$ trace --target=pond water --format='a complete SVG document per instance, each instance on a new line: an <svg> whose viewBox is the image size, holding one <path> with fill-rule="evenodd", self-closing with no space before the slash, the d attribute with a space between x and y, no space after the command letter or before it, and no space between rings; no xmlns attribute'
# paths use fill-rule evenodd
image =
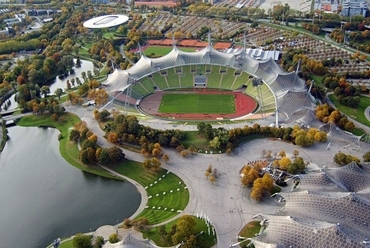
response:
<svg viewBox="0 0 370 248"><path fill-rule="evenodd" d="M0 221L0 233L1 247L45 247L58 237L67 237L77 233L93 231L103 225L109 224L113 225L131 216L137 209L141 201L141 197L135 186L130 183L100 177L85 173L67 163L59 154L58 130L52 129L16 127L8 128L10 138L0 156L0 204L1 208Z"/></svg>
<svg viewBox="0 0 370 248"><path fill-rule="evenodd" d="M50 90L51 94L55 94L54 93L57 88L60 88L64 90L67 86L66 82L67 80L71 80L73 78L79 77L82 83L83 81L81 74L83 72L85 72L87 76L87 71L91 70L90 71L94 74L94 66L92 62L85 60L81 60L81 67L79 68L72 68L74 69L74 73L67 76L63 78L56 77L55 79L49 81L48 84L50 86ZM76 63L76 61L74 58L74 62Z"/></svg>

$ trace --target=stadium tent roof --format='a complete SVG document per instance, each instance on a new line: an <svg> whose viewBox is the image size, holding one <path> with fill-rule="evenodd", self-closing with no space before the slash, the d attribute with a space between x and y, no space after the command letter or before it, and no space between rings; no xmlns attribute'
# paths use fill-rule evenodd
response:
<svg viewBox="0 0 370 248"><path fill-rule="evenodd" d="M83 26L87 28L94 29L105 28L112 27L123 24L129 20L128 16L120 14L116 14L118 15L106 15L97 17L90 19L83 23Z"/></svg>
<svg viewBox="0 0 370 248"><path fill-rule="evenodd" d="M129 75L127 71L124 71L116 69L112 72L114 73L109 74L107 79L105 83L104 84L110 92L124 91L129 86L128 81L129 83Z"/></svg>
<svg viewBox="0 0 370 248"><path fill-rule="evenodd" d="M113 76L108 78L107 85L118 84L110 88L110 92L117 91L123 91L127 86L140 80L156 72L179 66L188 65L216 65L230 67L240 71L244 71L253 76L262 79L273 93L275 100L275 106L278 106L279 112L283 113L288 120L291 115L300 110L307 109L312 109L314 105L313 100L306 88L304 81L298 77L297 72L285 73L271 56L268 60L257 60L248 55L245 49L238 50L233 53L226 53L218 51L211 46L210 41L205 48L195 52L187 52L179 50L175 44L170 53L159 58L149 58L142 54L138 62L120 74L114 78ZM113 82L116 78L116 83Z"/></svg>

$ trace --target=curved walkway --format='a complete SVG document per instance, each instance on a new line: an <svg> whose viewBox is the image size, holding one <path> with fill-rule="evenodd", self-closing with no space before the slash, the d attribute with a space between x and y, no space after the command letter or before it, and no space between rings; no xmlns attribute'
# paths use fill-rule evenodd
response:
<svg viewBox="0 0 370 248"><path fill-rule="evenodd" d="M240 181L239 170L248 162L261 159L260 154L263 149L275 152L279 152L283 150L291 157L294 150L298 150L305 161L309 161L312 166L318 163L319 167L326 166L335 166L333 160L334 155L343 147L332 144L330 150L326 150L327 143L319 144L309 148L302 148L285 142L266 139L259 139L243 144L237 148L234 155L228 156L224 154L216 154L212 155L202 154L197 154L188 158L183 158L173 149L164 149L164 152L168 154L170 158L169 164L164 164L163 167L181 177L188 187L190 195L189 204L184 210L182 214L190 214L194 215L202 213L208 216L216 230L218 242L215 247L222 248L228 247L232 244L236 243L236 237L239 231L247 222L251 221L254 215L261 212L268 213L272 213L281 207L281 205L267 197L259 203L252 202L249 197L250 189L241 187ZM104 132L93 118L92 107L84 108L80 107L68 106L68 111L75 113L84 121L86 122L90 130L98 136L98 145L105 147L109 147L113 145L104 138ZM204 175L209 165L217 169L218 175L214 185L211 184ZM144 123L159 129L169 128L174 128L171 123L160 123L156 120ZM138 161L140 162L144 160L142 155L128 150L124 150L127 159ZM196 126L181 125L175 127L187 130L196 130ZM269 117L265 120L257 121L260 123L272 123L275 117ZM246 123L237 123L232 126L242 126ZM146 201L146 193L142 193L143 201ZM352 154L360 157L355 151L351 151ZM287 187L282 190L288 190L291 188ZM229 125L222 125L228 129ZM143 188L139 186L139 192ZM313 167L310 169L317 169L317 167Z"/></svg>

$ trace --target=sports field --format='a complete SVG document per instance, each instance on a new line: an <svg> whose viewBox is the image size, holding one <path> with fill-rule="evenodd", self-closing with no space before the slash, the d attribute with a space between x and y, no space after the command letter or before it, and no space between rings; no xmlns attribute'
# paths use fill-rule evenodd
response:
<svg viewBox="0 0 370 248"><path fill-rule="evenodd" d="M188 94L163 94L161 102L158 111L160 113L171 113L212 114L230 114L235 113L235 96L232 94Z"/></svg>

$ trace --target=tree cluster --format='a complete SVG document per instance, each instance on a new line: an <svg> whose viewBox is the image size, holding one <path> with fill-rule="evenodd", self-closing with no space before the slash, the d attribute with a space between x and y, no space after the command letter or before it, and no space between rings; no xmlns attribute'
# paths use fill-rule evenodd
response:
<svg viewBox="0 0 370 248"><path fill-rule="evenodd" d="M250 194L251 199L256 200L254 201L259 201L262 199L264 192L271 192L272 189L274 184L273 178L267 173L265 173L262 178L260 177L254 180L252 190Z"/></svg>
<svg viewBox="0 0 370 248"><path fill-rule="evenodd" d="M316 128L309 128L307 132L306 130L300 128L299 126L294 126L292 134L292 138L294 139L294 143L301 146L308 147L314 144L315 140L317 142L324 142L327 140L327 136L326 132L322 131L320 131Z"/></svg>
<svg viewBox="0 0 370 248"><path fill-rule="evenodd" d="M165 226L160 226L159 229L159 234L161 238L168 241L174 245L182 244L181 247L192 248L196 247L197 242L196 237L194 233L194 227L196 226L196 222L192 216L188 215L183 215L185 216L180 217L176 223L172 226L170 231L166 231Z"/></svg>
<svg viewBox="0 0 370 248"><path fill-rule="evenodd" d="M72 129L69 136L69 140L73 142L82 142L79 157L82 163L86 164L90 164L99 163L103 165L107 165L116 163L121 161L124 159L125 155L119 147L113 146L109 148L102 148L97 145L97 136L90 131L89 130L85 122L82 122L75 124L73 130Z"/></svg>
<svg viewBox="0 0 370 248"><path fill-rule="evenodd" d="M127 219L125 219L123 223L123 227L127 229L133 227L134 227L135 230L142 232L147 230L148 228L149 222L145 217L141 217L141 218L133 220Z"/></svg>
<svg viewBox="0 0 370 248"><path fill-rule="evenodd" d="M336 155L335 153L334 159L333 157L335 163L337 163L339 165L346 165L352 162L356 162L358 165L360 162L360 160L356 157L349 154L345 154L345 153L339 151Z"/></svg>
<svg viewBox="0 0 370 248"><path fill-rule="evenodd" d="M110 133L116 133L113 135L117 137L116 142L122 142L127 143L135 145L140 145L144 149L143 153L147 153L152 154L154 148L160 148L153 145L157 143L161 146L173 147L175 148L179 146L181 141L185 138L185 132L178 130L160 130L151 128L151 127L140 125L139 122L135 116L129 115L126 116L121 114L116 113L112 116L105 116L104 120L108 120L105 130L106 130L106 137L109 137ZM105 111L103 109L99 116Z"/></svg>
<svg viewBox="0 0 370 248"><path fill-rule="evenodd" d="M349 121L347 117L341 114L339 110L336 110L327 104L322 104L324 105L318 105L316 108L316 117L321 121L325 123L333 122L338 127L347 131L352 131L355 127L354 123L351 121Z"/></svg>

